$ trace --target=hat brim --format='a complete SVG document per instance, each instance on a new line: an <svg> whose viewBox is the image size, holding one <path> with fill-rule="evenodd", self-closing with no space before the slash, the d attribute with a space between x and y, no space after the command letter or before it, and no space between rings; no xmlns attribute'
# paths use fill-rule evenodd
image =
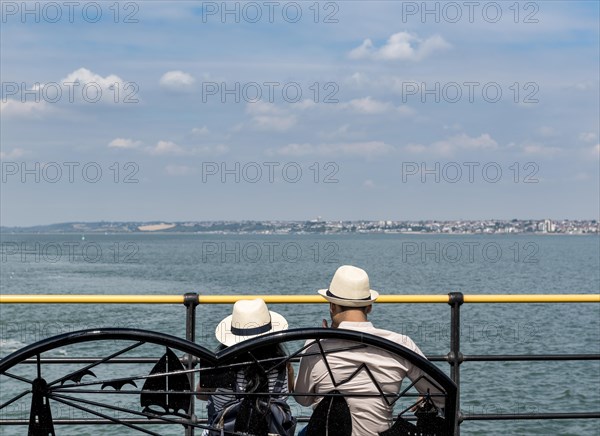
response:
<svg viewBox="0 0 600 436"><path fill-rule="evenodd" d="M271 329L265 332L253 335L244 336L236 335L231 332L232 322L233 315L230 315L221 321L217 326L215 330L215 338L221 343L227 346L231 346L243 341L269 333L288 329L288 322L283 316L273 311L269 311L271 318L271 322L272 326ZM256 325L252 325L251 327L256 327Z"/></svg>
<svg viewBox="0 0 600 436"><path fill-rule="evenodd" d="M370 290L370 299L366 300L361 300L347 299L334 297L327 295L328 289L323 289L316 291L328 301L335 304L346 307L363 307L371 305L379 296L378 292L374 290Z"/></svg>

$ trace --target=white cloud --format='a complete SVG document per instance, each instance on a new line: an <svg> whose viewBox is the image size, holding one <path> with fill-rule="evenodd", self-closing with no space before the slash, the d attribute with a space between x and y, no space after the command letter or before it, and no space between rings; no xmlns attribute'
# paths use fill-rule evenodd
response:
<svg viewBox="0 0 600 436"><path fill-rule="evenodd" d="M366 136L366 132L363 130L353 130L350 124L346 123L332 131L325 131L319 132L319 137L329 140L349 140L347 139L355 140L363 138Z"/></svg>
<svg viewBox="0 0 600 436"><path fill-rule="evenodd" d="M372 180L369 179L364 181L363 186L369 189L373 189L377 186L376 185L373 180Z"/></svg>
<svg viewBox="0 0 600 436"><path fill-rule="evenodd" d="M252 119L256 128L260 130L275 131L285 131L293 127L296 123L296 117L292 115L287 116L257 116Z"/></svg>
<svg viewBox="0 0 600 436"><path fill-rule="evenodd" d="M374 47L372 41L369 39L365 39L361 45L357 47L350 51L349 57L353 59L361 59L373 56Z"/></svg>
<svg viewBox="0 0 600 436"><path fill-rule="evenodd" d="M93 103L100 102L112 104L121 103L130 103L137 102L138 98L137 91L137 85L132 82L125 82L119 76L112 74L104 77L85 68L79 68L66 76L61 82L63 89L63 100L68 101L72 98L73 102L80 102Z"/></svg>
<svg viewBox="0 0 600 436"><path fill-rule="evenodd" d="M172 176L185 176L191 174L195 172L194 168L184 165L178 165L170 164L165 167L165 171L167 175Z"/></svg>
<svg viewBox="0 0 600 436"><path fill-rule="evenodd" d="M191 148L189 147L185 148L172 141L167 141L161 140L153 147L146 147L144 151L151 155L166 156L164 155L177 156L213 155L225 154L229 151L229 147L224 144L218 144L213 146L205 145Z"/></svg>
<svg viewBox="0 0 600 436"><path fill-rule="evenodd" d="M404 147L405 151L416 154L430 152L434 154L448 156L460 150L493 150L498 148L498 143L487 133L482 134L477 137L471 137L465 133L453 136L441 141L437 141L429 145L417 144L409 144Z"/></svg>
<svg viewBox="0 0 600 436"><path fill-rule="evenodd" d="M527 142L521 145L523 152L527 155L543 157L552 157L556 155L561 152L561 149L557 147L552 147L543 145L543 144Z"/></svg>
<svg viewBox="0 0 600 436"><path fill-rule="evenodd" d="M451 138L450 143L458 147L470 149L494 149L498 147L498 144L489 134L485 133L477 137L470 137L466 134L462 134Z"/></svg>
<svg viewBox="0 0 600 436"><path fill-rule="evenodd" d="M317 148L310 143L306 143L300 144L292 143L274 150L270 150L270 154L276 154L288 156L302 156L314 154L317 154Z"/></svg>
<svg viewBox="0 0 600 436"><path fill-rule="evenodd" d="M404 147L404 148L407 152L415 154L425 153L428 149L425 145L419 144L409 144Z"/></svg>
<svg viewBox="0 0 600 436"><path fill-rule="evenodd" d="M366 114L379 114L384 112L388 112L393 110L393 105L388 102L384 102L374 99L369 96L359 99L354 99L347 103L347 107L358 112Z"/></svg>
<svg viewBox="0 0 600 436"><path fill-rule="evenodd" d="M137 148L141 143L141 141L136 141L131 139L121 138L115 138L115 139L111 141L108 145L109 148L130 149Z"/></svg>
<svg viewBox="0 0 600 436"><path fill-rule="evenodd" d="M345 103L341 103L334 108L344 109L348 109L361 114L374 114L391 113L396 112L401 115L413 115L415 111L407 106L401 106L395 107L392 103L374 99L368 95L367 97L351 100Z"/></svg>
<svg viewBox="0 0 600 436"><path fill-rule="evenodd" d="M579 139L582 141L587 142L594 142L598 137L598 135L594 132L583 132L579 135Z"/></svg>
<svg viewBox="0 0 600 436"><path fill-rule="evenodd" d="M103 77L85 68L79 68L68 75L61 81L66 82L77 82L83 85L90 83L95 83L99 85L103 88L108 88L116 83L121 83L124 81L118 76L113 74Z"/></svg>
<svg viewBox="0 0 600 436"><path fill-rule="evenodd" d="M281 155L298 157L311 155L330 156L339 156L343 155L347 156L372 157L387 154L394 151L394 147L381 141L368 141L366 142L342 143L334 143L315 145L308 143L299 144L295 143L290 144L270 152Z"/></svg>
<svg viewBox="0 0 600 436"><path fill-rule="evenodd" d="M23 149L19 148L15 148L10 151L6 152L4 152L0 151L0 159L4 160L9 159L17 159L25 155L26 153L27 152Z"/></svg>
<svg viewBox="0 0 600 436"><path fill-rule="evenodd" d="M371 82L369 78L363 73L359 72L357 72L353 74L346 80L355 86L360 87L365 86L363 85L368 84Z"/></svg>
<svg viewBox="0 0 600 436"><path fill-rule="evenodd" d="M370 39L365 39L361 45L350 51L349 57L353 59L369 59L389 61L401 60L402 61L420 61L436 51L447 49L452 46L437 34L423 40L416 35L406 32L399 32L390 36L386 43L381 48L376 48Z"/></svg>
<svg viewBox="0 0 600 436"><path fill-rule="evenodd" d="M29 118L38 119L55 110L46 101L42 100L38 102L32 101L27 101L23 102L12 99L7 99L4 101L0 102L0 113L4 116L8 117Z"/></svg>
<svg viewBox="0 0 600 436"><path fill-rule="evenodd" d="M39 118L51 112L57 112L56 105L79 103L93 104L102 103L108 104L135 103L139 101L137 84L130 82L124 82L119 76L111 74L104 77L84 68L79 68L57 82L36 83L31 89L23 90L22 93L29 92L35 92L37 101L21 101L10 99L0 102L0 110L4 115L31 118Z"/></svg>
<svg viewBox="0 0 600 436"><path fill-rule="evenodd" d="M314 108L317 104L314 100L310 99L304 99L300 102L292 104L292 108L304 110Z"/></svg>
<svg viewBox="0 0 600 436"><path fill-rule="evenodd" d="M384 74L380 74L369 76L362 72L356 72L349 76L342 77L342 83L344 83L345 87L359 90L363 90L367 89L371 91L375 90L380 92L387 93L391 91L395 94L402 95L403 88L403 83L407 82L407 78L394 75ZM414 79L413 82L417 82Z"/></svg>
<svg viewBox="0 0 600 436"><path fill-rule="evenodd" d="M181 155L185 154L185 150L182 147L171 141L165 141L161 140L153 147L146 150L153 155Z"/></svg>
<svg viewBox="0 0 600 436"><path fill-rule="evenodd" d="M206 126L202 126L201 128L193 128L192 130L192 134L197 135L206 135L211 132L209 130Z"/></svg>
<svg viewBox="0 0 600 436"><path fill-rule="evenodd" d="M251 115L266 115L264 114L273 115L279 115L285 112L284 110L278 107L274 103L270 103L259 100L259 101L252 103L248 103L246 106L246 112Z"/></svg>
<svg viewBox="0 0 600 436"><path fill-rule="evenodd" d="M284 110L276 106L275 104L259 101L255 103L248 103L246 107L246 112L252 116L251 125L258 130L275 131L284 131L289 129L296 124L296 116L289 114Z"/></svg>
<svg viewBox="0 0 600 436"><path fill-rule="evenodd" d="M195 127L190 130L186 136L192 141L196 142L201 141L204 143L210 141L214 143L216 141L227 141L231 139L231 133L224 130L218 129L214 131L210 129L205 125L199 127Z"/></svg>
<svg viewBox="0 0 600 436"><path fill-rule="evenodd" d="M435 35L431 37L424 40L419 47L417 53L417 58L423 58L428 56L432 53L439 50L443 50L450 49L452 46L439 35Z"/></svg>
<svg viewBox="0 0 600 436"><path fill-rule="evenodd" d="M162 87L172 90L177 91L183 91L192 88L195 82L194 77L189 74L179 70L171 71L166 73L161 77L159 82Z"/></svg>

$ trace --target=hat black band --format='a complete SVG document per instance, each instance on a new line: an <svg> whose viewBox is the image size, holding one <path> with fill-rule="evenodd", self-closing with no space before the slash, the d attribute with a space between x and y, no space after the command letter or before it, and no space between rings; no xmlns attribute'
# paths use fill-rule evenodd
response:
<svg viewBox="0 0 600 436"><path fill-rule="evenodd" d="M272 325L270 320L268 323L262 326L257 327L253 328L237 328L231 325L231 333L237 336L248 336L255 335L267 332L271 330Z"/></svg>
<svg viewBox="0 0 600 436"><path fill-rule="evenodd" d="M351 301L360 301L371 300L371 296L359 299L353 299L342 297L337 296L329 291L328 289L326 293L327 295L327 296L339 299Z"/></svg>

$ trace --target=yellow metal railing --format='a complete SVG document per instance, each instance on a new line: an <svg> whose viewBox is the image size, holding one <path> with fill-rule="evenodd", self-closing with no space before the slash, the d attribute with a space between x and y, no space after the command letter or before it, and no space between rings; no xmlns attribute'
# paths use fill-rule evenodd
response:
<svg viewBox="0 0 600 436"><path fill-rule="evenodd" d="M184 295L94 295L76 294L72 295L50 294L6 294L0 296L0 304L184 304ZM600 303L600 293L596 294L516 294L464 295L464 303ZM239 300L244 299L262 298L267 304L303 304L326 303L325 299L319 295L200 295L197 296L199 304L232 304ZM416 295L382 295L377 299L377 303L449 303L449 296L445 294L441 295Z"/></svg>
<svg viewBox="0 0 600 436"><path fill-rule="evenodd" d="M553 361L570 360L575 361L600 360L600 354L534 355L464 355L461 351L460 344L461 332L460 307L465 303L600 303L600 293L576 294L463 294L458 291L449 294L427 295L381 295L376 303L438 303L449 304L450 312L450 349L448 354L440 356L428 356L433 361L446 361L450 366L450 376L457 386L456 415L457 422L472 420L517 419L577 419L600 418L600 412L547 413L483 414L474 414L462 415L460 411L460 368L464 361L488 361L493 362L516 361ZM93 295L87 294L71 295L49 294L10 294L0 295L0 304L185 304L186 316L185 327L187 340L195 343L196 325L196 309L205 304L232 304L241 299L263 298L268 304L303 304L326 303L325 299L319 295L207 295L190 293L183 295ZM37 361L32 358L31 363L40 363L39 355ZM27 419L18 424L28 424Z"/></svg>

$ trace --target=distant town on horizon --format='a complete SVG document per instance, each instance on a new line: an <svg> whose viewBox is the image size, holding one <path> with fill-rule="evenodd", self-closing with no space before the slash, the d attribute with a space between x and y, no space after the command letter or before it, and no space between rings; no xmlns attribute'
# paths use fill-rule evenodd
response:
<svg viewBox="0 0 600 436"><path fill-rule="evenodd" d="M132 221L128 222L107 221L91 222L74 222L22 227L0 226L0 233L160 233L249 234L304 234L391 233L418 234L430 233L439 234L516 234L523 233L562 234L599 234L600 226L597 220L553 220L549 219L475 220L406 220L402 221L384 220L357 220L353 221L323 220L319 217L313 220L283 221L274 220L214 221L195 221L175 222L161 221L139 222Z"/></svg>

